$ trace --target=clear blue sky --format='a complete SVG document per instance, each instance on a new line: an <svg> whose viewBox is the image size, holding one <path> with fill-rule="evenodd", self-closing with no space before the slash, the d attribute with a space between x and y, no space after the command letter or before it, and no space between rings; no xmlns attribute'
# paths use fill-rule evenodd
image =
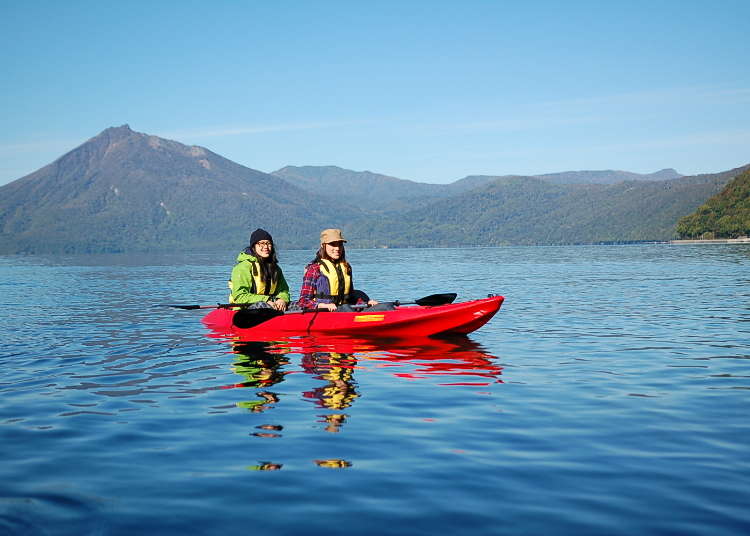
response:
<svg viewBox="0 0 750 536"><path fill-rule="evenodd" d="M243 165L269 173L285 165L334 165L426 182L450 182L472 174L533 174L582 169L619 169L644 173L671 166L684 174L724 171L750 162L750 0L676 1L366 1L70 1L0 0L0 128L0 185L38 169L108 127L128 123L134 130L206 147Z"/></svg>

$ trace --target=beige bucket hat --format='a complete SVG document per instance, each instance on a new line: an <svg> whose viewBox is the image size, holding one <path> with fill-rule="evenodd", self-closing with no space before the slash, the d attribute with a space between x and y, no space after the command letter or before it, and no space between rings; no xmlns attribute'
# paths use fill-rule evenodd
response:
<svg viewBox="0 0 750 536"><path fill-rule="evenodd" d="M321 244L341 241L342 242L347 242L342 233L341 229L326 229L321 232L320 236L320 240Z"/></svg>

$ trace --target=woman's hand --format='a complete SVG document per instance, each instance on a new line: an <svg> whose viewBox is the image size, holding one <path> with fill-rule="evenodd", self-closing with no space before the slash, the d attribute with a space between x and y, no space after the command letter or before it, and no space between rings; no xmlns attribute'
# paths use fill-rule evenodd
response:
<svg viewBox="0 0 750 536"><path fill-rule="evenodd" d="M318 303L317 305L317 309L325 309L331 312L336 310L337 306L333 303Z"/></svg>
<svg viewBox="0 0 750 536"><path fill-rule="evenodd" d="M369 300L367 303L368 306L373 306L378 304L379 302L376 300Z"/></svg>
<svg viewBox="0 0 750 536"><path fill-rule="evenodd" d="M287 307L287 303L283 300L278 298L276 300L270 301L268 302L271 307L276 310L281 311L285 311Z"/></svg>

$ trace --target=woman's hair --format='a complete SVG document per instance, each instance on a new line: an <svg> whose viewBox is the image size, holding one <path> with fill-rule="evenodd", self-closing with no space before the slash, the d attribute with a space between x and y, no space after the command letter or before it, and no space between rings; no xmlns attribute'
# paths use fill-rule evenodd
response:
<svg viewBox="0 0 750 536"><path fill-rule="evenodd" d="M321 244L320 248L316 253L316 255L312 262L318 262L322 259L325 260L334 261L326 253L325 248L325 244ZM345 250L343 243L342 242L341 249L341 255L339 261L345 266L349 267L349 263L346 261Z"/></svg>
<svg viewBox="0 0 750 536"><path fill-rule="evenodd" d="M270 240L271 244L270 254L268 258L259 257L255 250L257 243L252 246L251 250L257 261L261 272L261 278L268 289L277 273L278 261L275 248L272 240Z"/></svg>

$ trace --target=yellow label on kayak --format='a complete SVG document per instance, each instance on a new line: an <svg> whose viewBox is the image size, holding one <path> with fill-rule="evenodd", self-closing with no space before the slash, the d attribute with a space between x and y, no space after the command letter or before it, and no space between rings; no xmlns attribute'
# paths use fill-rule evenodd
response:
<svg viewBox="0 0 750 536"><path fill-rule="evenodd" d="M371 315L359 315L354 317L354 322L376 322L383 321L386 315L380 314L373 314Z"/></svg>

